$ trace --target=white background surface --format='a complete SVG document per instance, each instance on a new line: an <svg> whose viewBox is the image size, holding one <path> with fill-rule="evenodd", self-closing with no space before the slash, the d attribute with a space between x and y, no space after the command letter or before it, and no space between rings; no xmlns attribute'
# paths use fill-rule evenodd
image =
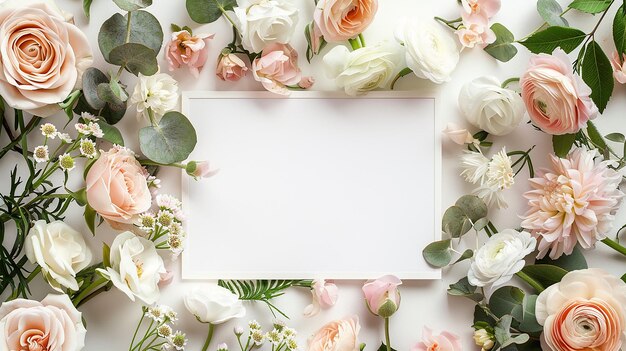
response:
<svg viewBox="0 0 626 351"><path fill-rule="evenodd" d="M398 351L406 351L420 338L422 326L428 325L437 330L446 329L461 335L466 350L476 349L471 340L472 303L466 300L446 296L446 287L464 274L467 266L463 264L445 273L442 281L407 281L402 287L402 306L391 322L392 344ZM485 74L494 75L503 80L513 76L520 77L527 64L528 52L520 46L520 54L508 64L498 63L479 49L464 51L451 83L437 86L409 75L399 82L397 89L416 90L427 96L437 96L438 117L444 122L451 121L465 124L458 110L456 100L461 86L469 80ZM369 345L367 350L376 350L383 336L381 320L369 315L362 300L359 283L339 282L340 296L337 306L309 320L301 318L302 309L310 302L310 293L299 289L274 302L293 318L288 323L300 331L300 342L304 345L307 336L332 319L357 314L362 324L361 340ZM87 322L88 331L86 351L123 350L127 348L140 313L140 305L129 301L123 293L113 290L87 303L82 309ZM217 33L216 38L210 44L211 55L206 68L196 81L188 72L181 70L173 73L184 90L262 90L261 86L250 77L235 84L221 82L213 76L216 57L223 46L231 40L231 31L223 19L211 25L195 25L188 16L182 0L155 0L150 11L158 17L167 33L170 22L193 27L195 32ZM448 18L458 18L460 9L455 0L381 0L377 20L364 34L368 45L384 40L393 41L393 28L401 17L430 18L436 15ZM58 0L60 7L75 14L77 25L86 32L92 42L97 66L104 71L108 70L97 47L97 33L101 23L118 10L110 0L94 0L90 24L82 15L81 0ZM182 296L193 285L202 283L180 282L178 276L172 284L162 289L161 303L168 304L178 310L181 316L179 327L187 332L190 341L187 350L198 351L204 340L205 326L198 323L183 309ZM518 37L523 37L542 23L535 11L535 1L503 0L502 11L492 20L504 23ZM458 176L457 159L462 149L444 141L442 208L448 207L461 195L471 190ZM506 142L509 150L525 149L536 143L533 159L538 166L545 165L549 142L549 137L525 125L509 136L495 139L494 152ZM524 172L516 179L517 183L507 196L511 208L492 217L499 228L519 226L518 216L525 211L525 204L520 194L528 188ZM597 124L604 134L615 131L624 133L625 87L618 86L609 107ZM264 306L247 305L249 312L245 320L228 323L218 328L211 349L220 342L227 341L232 349L236 349L231 331L234 325L246 323L248 319L255 318L268 327L272 319ZM626 270L625 260L600 244L597 250L587 255L591 265L605 268L620 276ZM293 46L303 55L305 47L301 28L312 19L313 0L293 0L301 9L301 20ZM132 109L119 126L125 131L127 145L137 150L137 130L147 122L136 120ZM324 77L319 56L311 66L301 59L304 72L316 76L316 90L334 90L334 85ZM179 196L180 175L174 171L161 172L165 190ZM364 260L382 260L394 254L394 242L380 237L380 251L374 256L363 257ZM610 34L611 13L596 37L607 51L614 50ZM566 17L588 31L595 23L592 17L572 12ZM101 240L110 243L113 239L113 232L102 229L92 243L93 250L99 253ZM69 222L87 233L77 209L69 218ZM42 285L34 287L38 298L49 291ZM231 247L233 260L246 260L238 252L236 247ZM622 210L615 225L620 226L626 221L626 216ZM169 267L179 274L179 261ZM2 175L8 174L8 165L2 164ZM134 82L127 74L126 81L132 87ZM207 131L197 130L200 137ZM307 250L304 242L300 250Z"/></svg>

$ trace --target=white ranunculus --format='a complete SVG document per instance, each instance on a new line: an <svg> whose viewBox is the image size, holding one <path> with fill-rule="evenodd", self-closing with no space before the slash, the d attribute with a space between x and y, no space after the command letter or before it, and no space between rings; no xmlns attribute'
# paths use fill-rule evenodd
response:
<svg viewBox="0 0 626 351"><path fill-rule="evenodd" d="M76 291L79 287L75 278L77 273L87 267L91 263L92 253L86 244L81 234L62 222L58 221L46 223L43 219L35 222L28 234L25 243L25 252L30 262L38 264L41 268L43 274L48 282L55 290L62 292L63 287Z"/></svg>
<svg viewBox="0 0 626 351"><path fill-rule="evenodd" d="M115 286L129 297L134 302L136 297L148 304L155 303L159 297L159 289L158 284L160 280L160 275L166 273L163 261L157 252L153 242L129 232L123 232L116 237L111 245L110 258L111 267L107 267L106 270L98 269L102 274L110 279Z"/></svg>
<svg viewBox="0 0 626 351"><path fill-rule="evenodd" d="M441 25L432 20L426 21L415 21L407 22L399 27L395 33L396 39L405 47L406 51L405 57L407 66L412 70L417 77L430 80L435 83L440 84L449 81L459 61L459 49L457 45L457 41L450 32L443 29Z"/></svg>
<svg viewBox="0 0 626 351"><path fill-rule="evenodd" d="M486 76L477 78L464 85L459 96L459 105L461 110L469 122L475 126L491 134L499 136L505 135L510 133L519 125L523 118L525 113L525 106L523 101L519 94L512 90L501 87L501 83L497 78Z"/></svg>
<svg viewBox="0 0 626 351"><path fill-rule="evenodd" d="M525 264L524 257L534 251L536 244L536 239L527 232L518 232L512 229L506 229L499 233L493 235L488 240L475 254L468 275L469 283L475 286L481 287L489 285L493 287L501 285L509 281L513 275L521 270Z"/></svg>
<svg viewBox="0 0 626 351"><path fill-rule="evenodd" d="M130 104L136 104L138 117L143 116L148 118L148 109L150 108L156 116L163 116L165 113L175 109L177 105L179 96L179 89L177 81L169 75L165 73L158 73L151 76L145 76L139 73L139 79L130 100Z"/></svg>
<svg viewBox="0 0 626 351"><path fill-rule="evenodd" d="M338 87L343 88L347 94L353 96L363 94L367 92L386 85L393 76L396 66L396 53L390 47L378 46L364 47L351 52L344 46L337 46L326 54L323 59L327 76L335 80Z"/></svg>
<svg viewBox="0 0 626 351"><path fill-rule="evenodd" d="M207 286L195 288L188 292L184 298L184 303L188 311L194 315L201 323L220 324L234 318L241 318L247 313L242 303L238 298L238 296L234 294L227 289L216 285L207 285Z"/></svg>
<svg viewBox="0 0 626 351"><path fill-rule="evenodd" d="M286 44L290 42L298 20L298 10L289 0L238 0L238 6L234 10L242 37L242 45L246 50L257 53L262 51L267 44L276 43Z"/></svg>

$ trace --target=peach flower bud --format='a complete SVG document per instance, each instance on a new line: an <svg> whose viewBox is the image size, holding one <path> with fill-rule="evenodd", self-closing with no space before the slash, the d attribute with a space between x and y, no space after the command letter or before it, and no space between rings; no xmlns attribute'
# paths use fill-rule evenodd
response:
<svg viewBox="0 0 626 351"><path fill-rule="evenodd" d="M489 26L488 19L487 17L479 15L472 15L462 14L463 24L456 32L461 44L465 47L469 48L473 48L477 46L484 47L492 43L496 40L496 36Z"/></svg>
<svg viewBox="0 0 626 351"><path fill-rule="evenodd" d="M172 33L172 36L165 50L165 57L168 62L169 70L172 71L184 65L188 67L192 74L197 78L200 70L206 62L208 57L208 41L215 36L211 34L205 34L193 35L186 30Z"/></svg>
<svg viewBox="0 0 626 351"><path fill-rule="evenodd" d="M471 14L477 14L482 15L488 18L492 17L500 11L501 5L501 0L462 0L461 2L464 9L466 13Z"/></svg>
<svg viewBox="0 0 626 351"><path fill-rule="evenodd" d="M472 135L472 134L467 131L467 129L462 128L457 125L453 123L448 123L443 131L443 133L449 137L453 142L459 145L470 144L478 142Z"/></svg>
<svg viewBox="0 0 626 351"><path fill-rule="evenodd" d="M360 329L359 318L355 316L350 318L331 322L325 325L313 336L309 339L308 346L308 351L358 351L359 349L358 337Z"/></svg>
<svg viewBox="0 0 626 351"><path fill-rule="evenodd" d="M303 77L301 81L298 84L299 87L303 89L308 89L312 87L314 85L315 81L314 77L306 76L308 77Z"/></svg>
<svg viewBox="0 0 626 351"><path fill-rule="evenodd" d="M462 349L460 337L454 334L444 331L437 335L434 335L432 330L428 327L424 327L422 334L422 341L416 344L415 346L411 348L411 351L461 351Z"/></svg>
<svg viewBox="0 0 626 351"><path fill-rule="evenodd" d="M211 168L208 161L191 161L187 163L185 170L186 170L187 174L197 179L200 178L208 178L216 174L219 170Z"/></svg>
<svg viewBox="0 0 626 351"><path fill-rule="evenodd" d="M323 35L325 40L329 42L339 42L348 40L357 36L361 33L370 25L373 20L378 8L378 4L377 0L319 0L314 13L314 20Z"/></svg>
<svg viewBox="0 0 626 351"><path fill-rule="evenodd" d="M614 76L617 81L621 84L626 84L626 62L622 62L622 61L626 61L626 54L622 54L622 60L620 60L620 55L616 52L614 52L612 59L612 63L614 70Z"/></svg>
<svg viewBox="0 0 626 351"><path fill-rule="evenodd" d="M387 318L393 315L399 307L401 298L398 286L402 284L402 281L398 278L392 275L387 275L374 280L368 281L362 288L369 310L374 314L384 318Z"/></svg>
<svg viewBox="0 0 626 351"><path fill-rule="evenodd" d="M288 44L280 44L276 43L268 46L262 51L261 56L254 60L252 65L252 69L255 80L259 81L267 90L278 94L285 95L289 94L288 88L298 84L303 80L300 68L298 66L298 53ZM307 77L303 79L311 79Z"/></svg>
<svg viewBox="0 0 626 351"><path fill-rule="evenodd" d="M216 70L216 74L218 78L224 81L237 81L241 78L247 74L248 68L243 60L240 59L237 55L229 53L222 53L219 58Z"/></svg>

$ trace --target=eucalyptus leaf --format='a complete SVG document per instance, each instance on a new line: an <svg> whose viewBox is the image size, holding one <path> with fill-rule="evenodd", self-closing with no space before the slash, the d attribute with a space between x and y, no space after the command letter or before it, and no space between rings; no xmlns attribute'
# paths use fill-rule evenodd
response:
<svg viewBox="0 0 626 351"><path fill-rule="evenodd" d="M487 216L488 212L488 208L484 201L477 196L473 195L465 195L459 198L455 204L455 206L459 207L472 222L475 222Z"/></svg>
<svg viewBox="0 0 626 351"><path fill-rule="evenodd" d="M511 314L515 308L521 308L525 294L521 289L511 286L503 286L493 292L489 300L489 306L493 314L498 317Z"/></svg>
<svg viewBox="0 0 626 351"><path fill-rule="evenodd" d="M96 123L99 125L104 134L103 139L111 143L112 144L117 145L124 146L124 140L122 135L120 131L115 127L109 124L102 120L98 120Z"/></svg>
<svg viewBox="0 0 626 351"><path fill-rule="evenodd" d="M108 124L114 124L118 122L122 119L126 112L126 103L121 105L117 105L105 104L105 108L98 110L92 108L87 102L84 95L79 98L77 103L73 110L75 114L80 114L84 112L87 112L95 116L98 116L104 119Z"/></svg>
<svg viewBox="0 0 626 351"><path fill-rule="evenodd" d="M186 0L186 7L189 15L196 23L212 23L219 19L225 11L230 11L237 6L236 0Z"/></svg>
<svg viewBox="0 0 626 351"><path fill-rule="evenodd" d="M571 255L561 255L557 260L553 260L548 257L536 260L535 264L546 264L556 266L564 269L568 271L578 270L583 269L587 269L588 265L584 255L579 245L576 245Z"/></svg>
<svg viewBox="0 0 626 351"><path fill-rule="evenodd" d="M581 74L582 78L592 90L591 97L601 114L604 111L613 92L614 86L613 69L610 61L598 43L594 40L587 45L582 64Z"/></svg>
<svg viewBox="0 0 626 351"><path fill-rule="evenodd" d="M163 32L158 19L148 12L141 10L130 13L131 18L130 25L130 34L128 42L141 44L153 50L155 57L160 51L163 40ZM113 49L126 43L127 22L129 14L123 15L116 13L102 24L98 36L98 44L104 58L107 62L111 63L109 56Z"/></svg>
<svg viewBox="0 0 626 351"><path fill-rule="evenodd" d="M142 128L139 133L140 147L143 154L151 160L163 164L171 164L185 160L193 150L197 141L197 137L196 132L189 120L181 113L172 111L165 114L160 121L158 126L151 126Z"/></svg>
<svg viewBox="0 0 626 351"><path fill-rule="evenodd" d="M611 133L607 135L605 135L605 137L606 139L611 141L619 143L623 143L626 141L626 137L621 133Z"/></svg>
<svg viewBox="0 0 626 351"><path fill-rule="evenodd" d="M522 304L522 313L520 322L519 327L520 330L527 333L536 333L542 331L543 327L538 323L535 313L536 302L538 295L532 295L528 294L524 296Z"/></svg>
<svg viewBox="0 0 626 351"><path fill-rule="evenodd" d="M152 0L113 0L114 3L121 9L125 11L135 11L149 6L152 5Z"/></svg>
<svg viewBox="0 0 626 351"><path fill-rule="evenodd" d="M449 285L449 287L447 291L449 295L455 296L459 296L468 298L476 302L480 302L484 299L484 295L478 291L477 292L477 287L471 285L469 282L467 277L464 277L457 282L453 284Z"/></svg>
<svg viewBox="0 0 626 351"><path fill-rule="evenodd" d="M83 94L84 98L91 108L98 110L104 108L106 102L100 98L98 94L98 85L109 81L107 76L103 72L98 69L94 67L89 67L91 68L87 68L83 74L82 82Z"/></svg>
<svg viewBox="0 0 626 351"><path fill-rule="evenodd" d="M544 30L536 33L532 35L520 43L534 53L546 53L551 54L555 49L559 47L569 54L571 52L581 45L587 35L581 30L574 28L558 26L551 26Z"/></svg>
<svg viewBox="0 0 626 351"><path fill-rule="evenodd" d="M496 322L494 318L485 311L488 307L480 304L476 304L474 311L473 320L473 325L475 326L479 324L480 323L484 325L485 324L489 326L493 326Z"/></svg>
<svg viewBox="0 0 626 351"><path fill-rule="evenodd" d="M88 20L89 18L90 20L90 11L93 0L83 0L83 9L84 13Z"/></svg>
<svg viewBox="0 0 626 351"><path fill-rule="evenodd" d="M485 228L489 223L489 219L485 217L486 218L481 218L477 220L474 224L474 229L478 231L479 231Z"/></svg>
<svg viewBox="0 0 626 351"><path fill-rule="evenodd" d="M561 15L563 10L560 4L555 0L537 0L537 10L543 20L551 26L561 26L565 27L569 25L567 21Z"/></svg>
<svg viewBox="0 0 626 351"><path fill-rule="evenodd" d="M553 149L556 156L563 158L567 156L573 145L576 139L576 134L566 134L562 135L553 135L552 138Z"/></svg>
<svg viewBox="0 0 626 351"><path fill-rule="evenodd" d="M471 228L471 224L468 218L460 207L456 206L452 206L446 210L442 218L442 227L443 231L449 235L454 238L458 238L468 232Z"/></svg>
<svg viewBox="0 0 626 351"><path fill-rule="evenodd" d="M424 248L422 253L425 260L431 265L440 268L449 265L452 259L451 242L450 238L445 240L437 241L431 243Z"/></svg>
<svg viewBox="0 0 626 351"><path fill-rule="evenodd" d="M470 249L466 249L461 255L453 264L456 264L465 260L472 258L474 254L474 251Z"/></svg>
<svg viewBox="0 0 626 351"><path fill-rule="evenodd" d="M141 44L133 43L128 43L117 47L112 50L109 55L110 63L120 66L124 66L127 70L136 75L142 74L145 76L150 76L154 74L158 71L158 63L155 54L153 50Z"/></svg>
<svg viewBox="0 0 626 351"><path fill-rule="evenodd" d="M626 53L626 14L623 10L625 9L623 5L616 13L613 23L613 37L616 48L618 53Z"/></svg>
<svg viewBox="0 0 626 351"><path fill-rule="evenodd" d="M125 101L123 101L112 91L111 86L108 82L106 83L100 83L97 88L98 97L102 100L108 103L115 104L121 104Z"/></svg>
<svg viewBox="0 0 626 351"><path fill-rule="evenodd" d="M545 264L536 264L534 265L529 265L523 268L522 271L535 280L539 282L542 286L547 287L559 282L569 272L561 267Z"/></svg>
<svg viewBox="0 0 626 351"><path fill-rule="evenodd" d="M495 23L490 27L496 36L496 41L490 44L483 49L493 57L502 62L508 62L517 54L518 50L513 44L515 41L514 35L503 25L499 23Z"/></svg>
<svg viewBox="0 0 626 351"><path fill-rule="evenodd" d="M582 12L593 14L600 13L605 11L609 8L613 1L611 0L575 0L568 6L571 8L576 9Z"/></svg>

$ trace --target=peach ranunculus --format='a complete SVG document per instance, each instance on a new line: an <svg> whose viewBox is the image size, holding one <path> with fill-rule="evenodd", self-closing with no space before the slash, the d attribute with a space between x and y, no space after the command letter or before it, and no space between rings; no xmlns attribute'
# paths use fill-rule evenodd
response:
<svg viewBox="0 0 626 351"><path fill-rule="evenodd" d="M557 135L577 133L590 120L595 118L598 113L598 109L590 97L591 89L580 77L572 72L572 62L562 49L556 49L551 55L543 54L534 55L530 61L530 67L521 78L520 85L522 90L521 94L527 108L530 118L535 125L548 134Z"/></svg>
<svg viewBox="0 0 626 351"><path fill-rule="evenodd" d="M359 351L359 346L358 337L360 329L359 321L357 316L331 322L325 325L313 336L308 340L308 351Z"/></svg>
<svg viewBox="0 0 626 351"><path fill-rule="evenodd" d="M626 54L622 54L622 60L620 60L620 55L616 52L614 52L612 59L612 63L614 71L614 77L616 81L617 81L621 84L626 84Z"/></svg>
<svg viewBox="0 0 626 351"><path fill-rule="evenodd" d="M165 50L165 56L168 62L170 72L186 64L193 76L197 78L208 57L208 41L215 36L211 34L204 34L192 35L188 30L182 30L177 32L172 33L172 37Z"/></svg>
<svg viewBox="0 0 626 351"><path fill-rule="evenodd" d="M81 313L75 308L67 295L56 295L50 294L40 302L23 299L18 299L3 303L0 307L0 350L33 350L78 351L84 349L86 330L82 322Z"/></svg>
<svg viewBox="0 0 626 351"><path fill-rule="evenodd" d="M74 25L68 22L58 10L42 2L38 2L15 8L7 7L0 10L0 93L10 106L44 118L60 111L58 103L63 101L80 83L83 71L94 61L87 37Z"/></svg>
<svg viewBox="0 0 626 351"><path fill-rule="evenodd" d="M248 68L244 61L236 55L231 53L222 53L219 58L216 70L216 74L218 78L224 81L237 81L247 74Z"/></svg>
<svg viewBox="0 0 626 351"><path fill-rule="evenodd" d="M147 184L147 172L136 159L133 152L123 147L115 146L106 152L102 151L100 156L90 169L86 177L86 191L88 203L99 215L108 220L117 223L133 223L138 215L148 210L151 205L151 194Z"/></svg>
<svg viewBox="0 0 626 351"><path fill-rule="evenodd" d="M586 350L603 351L618 351L626 340L626 285L623 281L601 269L586 269L571 272L565 275L560 282L549 287L538 295L536 303L536 313L537 321L543 326L542 345L543 350L564 351Z"/></svg>
<svg viewBox="0 0 626 351"><path fill-rule="evenodd" d="M252 64L252 69L255 80L260 81L266 90L283 95L289 95L288 87L297 85L303 80L308 80L308 77L302 77L301 71L298 65L298 53L288 44L283 44L275 43L268 46L262 51L261 56L254 60Z"/></svg>
<svg viewBox="0 0 626 351"><path fill-rule="evenodd" d="M500 10L501 6L501 0L462 0L461 2L464 9L466 13L471 14L476 14L481 15L487 18L491 18Z"/></svg>
<svg viewBox="0 0 626 351"><path fill-rule="evenodd" d="M356 37L361 33L370 25L373 20L378 8L378 0L320 0L317 4L314 14L314 20L327 42L338 42L347 40Z"/></svg>
<svg viewBox="0 0 626 351"><path fill-rule="evenodd" d="M413 347L412 346L411 351L461 351L462 349L460 337L454 334L445 331L437 335L434 335L432 330L428 327L424 327L422 335L422 341L418 343Z"/></svg>
<svg viewBox="0 0 626 351"><path fill-rule="evenodd" d="M484 47L492 43L496 40L496 36L489 26L488 20L486 17L479 15L475 15L462 14L463 24L456 32L456 33L459 38L460 42L464 47L473 48L477 46Z"/></svg>

